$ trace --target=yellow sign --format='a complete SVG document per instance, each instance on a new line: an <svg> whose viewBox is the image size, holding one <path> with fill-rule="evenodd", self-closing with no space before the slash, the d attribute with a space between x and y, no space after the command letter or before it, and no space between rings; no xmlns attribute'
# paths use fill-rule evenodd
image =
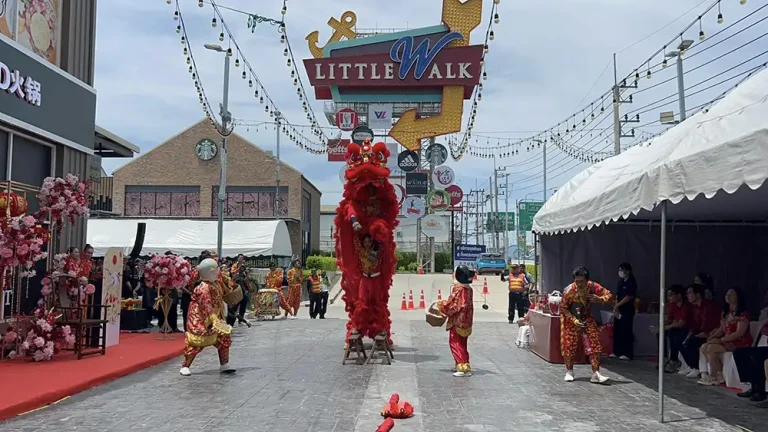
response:
<svg viewBox="0 0 768 432"><path fill-rule="evenodd" d="M319 31L314 31L307 35L305 39L307 40L309 49L314 58L323 58L323 48L328 44L338 42L343 38L351 40L355 38L356 34L353 29L356 24L356 14L350 10L342 14L341 21L331 17L327 23L334 31L329 39L324 46L318 47L319 37Z"/></svg>
<svg viewBox="0 0 768 432"><path fill-rule="evenodd" d="M420 140L423 139L461 131L463 111L464 87L458 86L443 87L441 109L440 115L422 119L416 119L416 110L411 110L404 112L390 131L389 135L407 149L413 151L420 150ZM463 39L451 42L450 46L469 46L471 31L480 25L482 16L482 0L467 0L463 3L459 0L443 0L442 19L452 32L462 33Z"/></svg>

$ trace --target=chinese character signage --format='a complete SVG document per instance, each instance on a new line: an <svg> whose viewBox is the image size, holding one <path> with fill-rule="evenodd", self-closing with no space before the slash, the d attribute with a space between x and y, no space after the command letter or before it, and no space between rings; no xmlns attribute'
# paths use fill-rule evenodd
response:
<svg viewBox="0 0 768 432"><path fill-rule="evenodd" d="M41 84L32 77L23 75L19 70L11 69L5 64L0 61L0 90L3 90L33 105L37 106L41 106Z"/></svg>

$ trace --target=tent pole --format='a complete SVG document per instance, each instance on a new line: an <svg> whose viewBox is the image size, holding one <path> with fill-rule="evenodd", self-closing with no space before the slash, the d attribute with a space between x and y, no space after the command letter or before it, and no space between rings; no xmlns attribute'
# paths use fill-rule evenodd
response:
<svg viewBox="0 0 768 432"><path fill-rule="evenodd" d="M659 315L659 350L658 354L659 358L658 379L659 409L659 419L660 423L664 423L664 400L663 387L664 377L665 331L664 327L665 323L665 276L666 246L667 212L667 200L661 202L660 247L660 258Z"/></svg>

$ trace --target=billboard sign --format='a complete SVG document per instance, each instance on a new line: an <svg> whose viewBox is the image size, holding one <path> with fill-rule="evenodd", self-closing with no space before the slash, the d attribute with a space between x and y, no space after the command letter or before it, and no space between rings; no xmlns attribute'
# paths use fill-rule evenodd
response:
<svg viewBox="0 0 768 432"><path fill-rule="evenodd" d="M389 129L392 125L392 120L393 104L369 104L367 121L368 125L371 129Z"/></svg>
<svg viewBox="0 0 768 432"><path fill-rule="evenodd" d="M519 220L520 230L524 232L531 231L532 229L533 220L537 212L543 207L544 203L540 201L524 201L518 203L518 210L520 221Z"/></svg>
<svg viewBox="0 0 768 432"><path fill-rule="evenodd" d="M401 207L402 214L407 218L412 219L418 219L422 217L426 214L426 207L424 199L420 197L407 197Z"/></svg>
<svg viewBox="0 0 768 432"><path fill-rule="evenodd" d="M327 143L327 148L328 162L345 162L345 156L348 144L351 142L347 139L329 139Z"/></svg>
<svg viewBox="0 0 768 432"><path fill-rule="evenodd" d="M455 173L450 167L446 166L440 166L435 168L432 175L433 184L436 189L441 189L443 190L452 185L455 180Z"/></svg>
<svg viewBox="0 0 768 432"><path fill-rule="evenodd" d="M426 173L408 172L410 173L406 173L406 194L410 196L411 195L426 195L428 192L428 174Z"/></svg>
<svg viewBox="0 0 768 432"><path fill-rule="evenodd" d="M339 129L343 131L353 131L358 125L358 119L356 111L349 108L345 108L338 111L335 116L336 120L336 124Z"/></svg>
<svg viewBox="0 0 768 432"><path fill-rule="evenodd" d="M444 190L449 194L451 201L451 206L458 206L463 199L463 191L460 186L454 184L454 185L449 186Z"/></svg>
<svg viewBox="0 0 768 432"><path fill-rule="evenodd" d="M454 264L455 266L466 265L471 268L474 268L475 262L480 256L482 254L486 252L486 245L456 244L453 252Z"/></svg>

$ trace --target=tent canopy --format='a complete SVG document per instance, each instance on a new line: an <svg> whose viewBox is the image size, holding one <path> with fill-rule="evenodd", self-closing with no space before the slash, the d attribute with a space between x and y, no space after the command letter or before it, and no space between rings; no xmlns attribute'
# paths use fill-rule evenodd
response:
<svg viewBox="0 0 768 432"><path fill-rule="evenodd" d="M141 255L160 254L170 251L185 256L198 256L202 250L217 250L217 221L200 220L140 219L88 219L87 242L94 247L94 255L103 256L109 247L122 247L127 255L132 250L137 232L138 223L146 222L146 231ZM281 220L260 220L256 221L224 221L222 253L224 257L234 257L240 254L250 257L266 256L287 257L292 256L291 241L286 223Z"/></svg>
<svg viewBox="0 0 768 432"><path fill-rule="evenodd" d="M533 231L543 234L553 234L586 229L623 219L658 220L660 213L656 206L667 199L672 205L668 214L669 220L764 221L768 218L768 191L757 190L768 177L768 75L768 71L762 71L735 89L707 112L700 112L650 142L630 149L619 155L587 168L558 190L534 217ZM726 192L717 202L709 201L720 191Z"/></svg>

